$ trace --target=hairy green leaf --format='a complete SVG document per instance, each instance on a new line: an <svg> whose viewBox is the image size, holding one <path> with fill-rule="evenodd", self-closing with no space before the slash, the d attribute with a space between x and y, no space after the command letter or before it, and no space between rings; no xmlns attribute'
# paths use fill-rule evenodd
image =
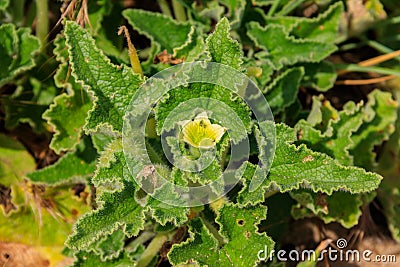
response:
<svg viewBox="0 0 400 267"><path fill-rule="evenodd" d="M125 234L123 230L122 229L118 229L109 235L104 237L98 242L94 251L96 254L100 255L101 261L105 261L117 258L119 257L124 248L125 242Z"/></svg>
<svg viewBox="0 0 400 267"><path fill-rule="evenodd" d="M116 192L112 193L105 192L99 197L98 202L102 204L99 208L84 215L76 222L73 228L73 233L67 238L66 245L75 250L87 249L102 237L113 233L118 227L122 227L125 234L130 237L138 234L143 227L144 221L144 210L136 201L134 197L136 189L135 185L131 182L125 182L123 188Z"/></svg>
<svg viewBox="0 0 400 267"><path fill-rule="evenodd" d="M31 181L36 182L48 184L57 184L70 181L72 180L83 181L88 177L93 174L96 165L97 153L91 142L91 140L89 137L85 137L76 147L74 151L69 152L60 158L55 164L48 166L44 168L28 174L27 176Z"/></svg>
<svg viewBox="0 0 400 267"><path fill-rule="evenodd" d="M353 193L367 192L376 189L381 181L382 177L377 174L371 173L357 167L352 167L340 165L337 161L325 154L313 151L309 149L303 144L299 146L292 144L297 139L295 130L282 124L276 124L277 144L273 163L269 175L270 181L274 183L284 192L303 187L311 189L315 192L322 192L330 195L334 191L341 189ZM262 123L260 126L262 132L265 127Z"/></svg>
<svg viewBox="0 0 400 267"><path fill-rule="evenodd" d="M92 110L89 111L89 116L84 129L88 132L95 132L98 127L105 124L110 126L116 131L122 131L123 117L133 95L136 91L140 84L141 80L140 76L124 65L118 66L113 65L95 45L94 41L90 34L76 23L71 21L65 23L66 43L70 50L68 50L71 62L72 74L78 82L82 82L89 93L94 95L94 104Z"/></svg>
<svg viewBox="0 0 400 267"><path fill-rule="evenodd" d="M313 125L301 119L296 125L295 128L298 134L298 142L306 144L308 147L317 151L325 153L338 160L341 164L348 165L353 165L353 156L348 152L354 145L352 138L353 133L357 131L362 124L363 120L363 111L360 104L356 105L352 102L347 102L342 111L338 112L334 110L335 118L331 118L325 122L327 126L325 132L322 133L318 128L319 125ZM334 108L327 104L321 106L320 113L324 112L324 110L329 110ZM317 102L321 99L314 97L314 101L315 107Z"/></svg>
<svg viewBox="0 0 400 267"><path fill-rule="evenodd" d="M296 100L301 78L304 74L304 69L299 67L300 68L293 68L287 70L275 79L266 89L267 93L266 98L271 109L274 114L276 114L282 111L287 107L291 105Z"/></svg>
<svg viewBox="0 0 400 267"><path fill-rule="evenodd" d="M158 200L160 195L164 198L167 194L171 199L172 197L177 201L173 202L178 204L179 197L178 194L174 191L173 184L167 183L158 188L157 188L152 197L149 196L146 204L150 211L153 218L160 224L164 226L168 223L172 223L176 226L180 226L188 220L189 208L185 207L186 202L183 200L180 201L181 206L173 206Z"/></svg>
<svg viewBox="0 0 400 267"><path fill-rule="evenodd" d="M36 55L40 48L40 44L38 39L30 34L30 29L26 28L22 28L16 29L14 24L4 24L0 26L0 63L3 68L0 74L0 86L1 86L10 81L19 74L30 69L35 66L34 56Z"/></svg>
<svg viewBox="0 0 400 267"><path fill-rule="evenodd" d="M134 28L150 39L157 48L156 53L164 49L170 54L174 53L174 49L181 47L187 42L188 36L191 31L193 26L187 22L179 22L165 15L158 13L135 9L129 9L122 12L123 15Z"/></svg>
<svg viewBox="0 0 400 267"><path fill-rule="evenodd" d="M335 192L329 196L325 194L318 193L314 193L308 190L299 190L290 192L291 197L299 203L292 207L292 214L295 219L298 219L306 217L317 216L323 220L327 224L331 222L339 222L343 227L350 228L358 224L359 219L362 214L361 209L362 205L371 201L376 194L374 192L367 197L368 201L366 201L365 196L361 194L351 194L347 192Z"/></svg>
<svg viewBox="0 0 400 267"><path fill-rule="evenodd" d="M305 73L302 82L302 86L310 87L318 91L323 92L327 91L333 87L337 77L336 71L331 62L326 61L322 61L318 63L304 63L301 65L305 68Z"/></svg>
<svg viewBox="0 0 400 267"><path fill-rule="evenodd" d="M342 12L343 12L343 2L338 2L331 5L328 10L321 14L315 18L282 17L274 17L266 18L266 25L270 24L274 24L283 25L289 33L297 38L302 39L306 39L326 43L333 43L336 41L339 24Z"/></svg>
<svg viewBox="0 0 400 267"><path fill-rule="evenodd" d="M67 92L60 95L55 98L53 103L43 115L47 122L54 127L55 133L53 136L50 146L56 153L60 153L62 151L73 149L76 144L78 144L82 133L83 126L85 125L88 111L92 108L92 103L86 91L82 88L80 84L77 84L72 76L68 76L68 64L62 64L57 72L55 76L56 86L66 88ZM66 120L66 118L74 117L74 120ZM64 80L68 77L68 81Z"/></svg>
<svg viewBox="0 0 400 267"><path fill-rule="evenodd" d="M364 110L364 120L365 122L352 137L354 144L351 154L354 156L354 164L368 169L372 169L376 165L375 160L377 154L373 151L375 146L381 144L383 141L388 140L389 136L395 131L394 123L397 118L397 114L398 102L393 100L391 94L387 92L383 92L379 90L375 90L368 95L368 102Z"/></svg>
<svg viewBox="0 0 400 267"><path fill-rule="evenodd" d="M263 28L260 24L251 21L248 25L248 29L247 34L254 42L256 46L266 50L259 53L255 56L270 61L275 69L279 69L286 65L292 65L301 62L318 62L325 58L337 49L333 43L323 43L311 40L303 39L296 39L288 34L284 27L276 24L270 24Z"/></svg>
<svg viewBox="0 0 400 267"><path fill-rule="evenodd" d="M258 233L257 224L266 217L266 208L262 206L253 206L244 209L236 205L229 204L223 206L219 211L216 221L220 226L220 231L210 230L211 225L203 219L194 219L189 222L189 229L190 237L184 242L173 246L167 257L173 265L180 264L186 264L189 262L195 262L202 266L206 265L210 267L217 266L255 266L259 260L257 256L258 251L267 247L270 252L275 244L265 233L262 234ZM214 236L219 234L219 237Z"/></svg>
<svg viewBox="0 0 400 267"><path fill-rule="evenodd" d="M72 267L95 267L93 266L100 267L114 267L133 266L135 265L135 261L134 261L129 257L128 253L124 251L119 257L110 260L104 261L98 256L92 253L81 251L81 252L77 253L75 262L73 263Z"/></svg>
<svg viewBox="0 0 400 267"><path fill-rule="evenodd" d="M230 30L229 21L224 17L217 25L215 31L208 37L206 41L207 49L211 56L212 61L227 65L237 70L241 70L242 61L243 53L240 45L237 41L232 39L229 32Z"/></svg>

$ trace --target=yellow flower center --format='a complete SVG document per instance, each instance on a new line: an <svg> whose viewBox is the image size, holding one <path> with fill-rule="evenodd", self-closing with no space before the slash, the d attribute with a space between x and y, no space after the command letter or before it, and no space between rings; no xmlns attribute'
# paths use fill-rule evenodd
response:
<svg viewBox="0 0 400 267"><path fill-rule="evenodd" d="M197 148L210 148L220 141L226 130L227 129L217 124L211 124L210 120L203 114L198 115L193 121L190 121L184 125L182 131L183 137L183 141Z"/></svg>

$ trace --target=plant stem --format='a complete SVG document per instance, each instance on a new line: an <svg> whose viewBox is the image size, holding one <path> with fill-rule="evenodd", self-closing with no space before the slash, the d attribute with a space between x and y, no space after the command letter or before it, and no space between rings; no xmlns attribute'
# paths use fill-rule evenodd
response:
<svg viewBox="0 0 400 267"><path fill-rule="evenodd" d="M282 10L277 13L277 15L282 16L284 16L288 14L294 10L296 8L302 3L305 1L303 0L295 0L290 2L282 8Z"/></svg>
<svg viewBox="0 0 400 267"><path fill-rule="evenodd" d="M186 12L184 8L179 2L178 0L172 0L172 5L174 12L175 18L179 21L187 21Z"/></svg>
<svg viewBox="0 0 400 267"><path fill-rule="evenodd" d="M347 72L352 72L350 71L357 72L373 72L386 75L393 75L400 76L400 70L390 69L387 68L370 66L371 67L360 66L356 64L335 64L336 69L339 70Z"/></svg>
<svg viewBox="0 0 400 267"><path fill-rule="evenodd" d="M138 267L144 267L149 266L149 265L151 261L157 254L160 250L162 246L168 239L168 234L164 233L160 233L155 236L142 254L136 265Z"/></svg>
<svg viewBox="0 0 400 267"><path fill-rule="evenodd" d="M162 13L167 16L172 17L172 14L168 4L166 0L158 0L159 5Z"/></svg>
<svg viewBox="0 0 400 267"><path fill-rule="evenodd" d="M46 0L36 0L36 5L37 9L36 13L37 19L36 34L39 39L41 42L42 46L42 50L44 50L46 46L49 26L48 13L48 1Z"/></svg>
<svg viewBox="0 0 400 267"><path fill-rule="evenodd" d="M268 11L267 16L267 17L271 17L275 12L280 3L280 0L275 0L274 2Z"/></svg>
<svg viewBox="0 0 400 267"><path fill-rule="evenodd" d="M219 247L222 247L226 242L222 236L220 234L216 228L206 219L202 215L202 213L200 213L200 215L201 219L206 227L214 237L218 241Z"/></svg>
<svg viewBox="0 0 400 267"><path fill-rule="evenodd" d="M392 53L395 51L381 44L380 43L373 40L362 40L366 42L366 44L380 52L386 54ZM396 60L399 61L400 61L400 56L397 56L392 58Z"/></svg>
<svg viewBox="0 0 400 267"><path fill-rule="evenodd" d="M153 238L155 234L153 232L145 231L142 233L130 243L126 246L126 250L127 249L130 251L135 251L139 245L144 243Z"/></svg>

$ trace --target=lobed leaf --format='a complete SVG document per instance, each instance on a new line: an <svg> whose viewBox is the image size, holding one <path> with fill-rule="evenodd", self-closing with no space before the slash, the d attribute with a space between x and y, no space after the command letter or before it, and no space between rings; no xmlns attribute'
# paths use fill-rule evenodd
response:
<svg viewBox="0 0 400 267"><path fill-rule="evenodd" d="M95 132L101 125L110 125L114 131L122 132L123 117L133 95L140 85L141 79L139 75L132 73L131 69L124 65L120 66L114 66L95 45L94 41L90 34L76 23L68 20L65 24L66 45L70 48L68 50L71 62L72 74L76 80L84 85L89 94L93 94L94 100L93 107L89 112L85 129L88 132Z"/></svg>
<svg viewBox="0 0 400 267"><path fill-rule="evenodd" d="M364 123L352 137L354 145L350 152L354 157L354 164L368 169L372 169L376 165L375 160L377 154L373 151L375 146L381 144L383 141L388 140L389 136L393 133L395 129L394 124L397 118L397 114L398 102L393 100L391 94L388 92L384 92L379 90L375 90L368 95L368 102L364 109Z"/></svg>
<svg viewBox="0 0 400 267"><path fill-rule="evenodd" d="M180 205L173 206L158 200L157 198L160 194L163 198L167 195L169 196L168 199L175 199L175 203L179 204L179 198L178 194L174 191L173 184L167 183L156 189L153 195L148 197L146 204L152 216L160 225L164 226L168 223L172 223L176 226L180 226L188 220L189 208L185 207L186 201L181 199Z"/></svg>
<svg viewBox="0 0 400 267"><path fill-rule="evenodd" d="M122 229L118 229L109 235L102 238L97 244L95 249L94 250L95 253L100 256L101 261L106 261L118 258L120 257L120 255L124 253L123 251L125 243L125 234L123 230Z"/></svg>
<svg viewBox="0 0 400 267"><path fill-rule="evenodd" d="M187 41L189 34L193 31L191 23L185 22L179 22L165 15L159 13L136 9L123 10L122 14L135 29L149 38L156 47L156 54L162 50L166 49L169 54L174 53L174 50L184 45Z"/></svg>
<svg viewBox="0 0 400 267"><path fill-rule="evenodd" d="M268 248L268 252L272 250L274 243L265 233L262 234L258 233L257 224L266 217L266 208L263 206L254 206L246 208L242 208L237 205L230 204L226 204L219 210L216 222L220 225L220 229L217 234L206 225L210 224L199 218L194 219L189 222L189 229L190 237L184 242L174 245L168 254L168 258L173 265L182 264L186 264L190 262L195 262L202 266L206 265L210 267L219 266L256 266L259 261L257 254L261 249ZM214 235L220 235L218 238ZM220 243L222 238L223 244Z"/></svg>
<svg viewBox="0 0 400 267"><path fill-rule="evenodd" d="M292 207L292 215L295 219L299 219L307 217L317 216L323 220L327 224L331 222L337 222L347 229L357 225L362 214L361 207L369 203L374 198L376 194L372 193L367 197L362 194L351 194L347 192L335 192L329 196L324 194L312 192L308 190L299 190L290 192L291 197L299 203Z"/></svg>
<svg viewBox="0 0 400 267"><path fill-rule="evenodd" d="M287 107L291 105L297 99L297 95L300 84L301 79L304 74L304 69L300 67L288 69L274 80L266 89L267 92L265 96L271 109L274 114L281 112Z"/></svg>
<svg viewBox="0 0 400 267"><path fill-rule="evenodd" d="M95 169L97 156L97 152L93 146L89 137L84 137L76 147L74 151L69 152L63 156L55 163L44 168L28 174L27 176L31 181L50 185L68 182L72 180L79 181L85 181L87 177L91 176Z"/></svg>
<svg viewBox="0 0 400 267"><path fill-rule="evenodd" d="M67 238L66 245L70 248L76 250L89 249L87 248L93 247L94 243L101 238L114 232L118 227L122 227L125 235L129 237L137 235L143 227L145 218L144 213L144 208L137 203L134 197L136 186L131 182L124 182L123 188L118 191L113 193L105 192L99 198L99 202L102 203L99 208L84 215L76 222L73 228L73 233Z"/></svg>
<svg viewBox="0 0 400 267"><path fill-rule="evenodd" d="M322 61L318 63L303 63L302 66L304 67L305 73L301 83L304 86L312 88L320 92L325 92L333 87L337 77L336 71L332 64L328 61Z"/></svg>
<svg viewBox="0 0 400 267"><path fill-rule="evenodd" d="M266 18L265 21L266 25L271 24L283 25L288 32L295 37L300 39L304 39L316 41L326 43L334 43L337 39L339 24L343 10L343 2L337 2L329 6L328 10L321 14L315 18L303 18L286 16L272 17Z"/></svg>
<svg viewBox="0 0 400 267"><path fill-rule="evenodd" d="M214 32L208 37L206 41L207 49L211 56L211 61L216 62L227 65L237 70L241 70L242 60L243 54L242 49L239 43L231 38L229 33L230 29L229 21L225 18L222 18L220 22L217 25Z"/></svg>
<svg viewBox="0 0 400 267"><path fill-rule="evenodd" d="M134 261L129 257L128 253L124 251L119 257L110 260L104 261L98 256L92 253L90 253L82 251L78 253L75 257L76 257L76 259L73 264L72 267L94 267L92 266L101 267L116 267L129 266L133 266L135 265L135 261Z"/></svg>
<svg viewBox="0 0 400 267"><path fill-rule="evenodd" d="M69 81L65 81L65 78L68 77L68 64L62 64L55 75L56 86L66 88L67 92L60 95L55 98L53 103L45 113L43 113L43 118L47 120L48 123L54 127L55 134L54 134L50 144L50 147L58 154L62 151L71 150L79 143L83 128L84 124L85 126L88 111L92 108L92 102L86 91L80 86L82 85L76 83L73 77L69 77ZM73 120L66 120L65 117L73 117Z"/></svg>
<svg viewBox="0 0 400 267"><path fill-rule="evenodd" d="M290 36L283 26L274 24L270 24L265 27L263 27L256 22L251 22L247 24L247 34L254 42L256 46L262 48L264 51L257 53L256 56L262 59L269 60L275 69L279 69L286 65L292 65L301 62L319 62L336 50L336 46L331 43L323 43L306 39L295 39L294 37Z"/></svg>
<svg viewBox="0 0 400 267"><path fill-rule="evenodd" d="M30 29L26 28L22 28L16 29L14 24L2 24L0 27L0 63L3 68L0 74L0 87L10 81L19 74L32 68L35 66L34 56L39 52L40 44L38 39L30 34ZM7 3L3 3L3 5Z"/></svg>
<svg viewBox="0 0 400 267"><path fill-rule="evenodd" d="M276 124L277 143L274 160L269 173L269 180L278 186L281 192L285 192L302 187L308 188L315 192L322 192L330 195L333 191L344 190L353 193L368 192L377 188L382 178L379 174L367 172L363 169L356 167L352 167L340 165L337 161L325 154L312 151L303 144L298 146L292 144L297 139L295 130L282 124ZM260 126L262 132L265 127L262 123Z"/></svg>
<svg viewBox="0 0 400 267"><path fill-rule="evenodd" d="M326 121L325 119L326 128L324 132L318 129L318 125L314 125L303 120L301 120L296 124L295 128L299 136L298 142L306 144L308 147L317 151L325 153L338 160L341 164L348 165L353 165L353 157L349 151L355 145L352 139L352 135L359 129L363 122L363 111L361 107L362 103L356 105L352 102L346 103L342 111L338 112L325 102L325 104L320 106L320 112L330 112L326 110L332 109L332 110L335 115L335 118L330 118ZM318 105L316 103L320 98L313 97L314 106Z"/></svg>

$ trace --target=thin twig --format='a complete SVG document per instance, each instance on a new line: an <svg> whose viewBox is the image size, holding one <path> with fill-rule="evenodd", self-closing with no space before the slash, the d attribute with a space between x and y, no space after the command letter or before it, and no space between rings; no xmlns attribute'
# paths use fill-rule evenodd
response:
<svg viewBox="0 0 400 267"><path fill-rule="evenodd" d="M393 79L393 78L397 77L394 75L387 75L389 76L385 76L376 78L369 79L353 80L340 80L335 82L336 85L365 85L378 83Z"/></svg>

